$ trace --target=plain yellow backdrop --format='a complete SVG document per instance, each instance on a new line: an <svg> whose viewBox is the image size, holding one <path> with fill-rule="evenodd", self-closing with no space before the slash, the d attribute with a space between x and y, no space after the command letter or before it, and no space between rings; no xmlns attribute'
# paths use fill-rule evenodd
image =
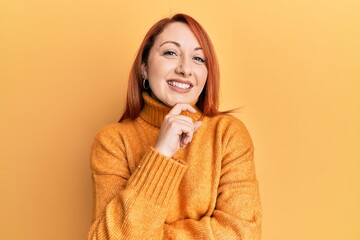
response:
<svg viewBox="0 0 360 240"><path fill-rule="evenodd" d="M160 18L183 12L194 16L207 30L216 48L221 68L221 110L243 107L236 115L246 124L254 140L256 151L256 168L260 186L263 210L263 240L360 240L360 5L360 1L350 0L238 1L174 0L134 1L60 0L40 1L2 0L0 4L0 168L0 239L8 240L31 239L72 240L85 239L90 226L92 210L92 185L89 164L89 154L94 134L103 126L117 121L124 107L127 76L138 46L148 28Z"/></svg>

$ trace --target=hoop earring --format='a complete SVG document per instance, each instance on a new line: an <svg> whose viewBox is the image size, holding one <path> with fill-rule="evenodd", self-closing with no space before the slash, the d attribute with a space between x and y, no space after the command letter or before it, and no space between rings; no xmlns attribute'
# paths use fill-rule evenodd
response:
<svg viewBox="0 0 360 240"><path fill-rule="evenodd" d="M146 90L150 88L149 82L148 79L143 79L143 83L142 81L143 85L143 88Z"/></svg>

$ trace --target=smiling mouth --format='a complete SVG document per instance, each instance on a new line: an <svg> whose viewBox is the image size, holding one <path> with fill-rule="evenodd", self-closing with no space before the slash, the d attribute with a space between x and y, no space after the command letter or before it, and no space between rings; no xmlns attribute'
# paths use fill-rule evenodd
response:
<svg viewBox="0 0 360 240"><path fill-rule="evenodd" d="M191 88L192 86L191 84L178 82L176 81L169 80L169 81L166 82L169 84L169 85L177 88L186 90Z"/></svg>

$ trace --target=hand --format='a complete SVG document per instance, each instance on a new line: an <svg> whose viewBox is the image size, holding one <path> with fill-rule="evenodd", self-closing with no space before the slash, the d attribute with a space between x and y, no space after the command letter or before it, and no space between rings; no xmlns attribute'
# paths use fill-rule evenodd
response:
<svg viewBox="0 0 360 240"><path fill-rule="evenodd" d="M187 104L183 104L177 103L172 109L165 117L160 129L158 137L154 147L157 151L166 156L172 157L175 153L180 147L184 147L191 142L194 133L199 129L202 124L201 120L193 123L191 118L184 116L180 115L182 111L188 111L194 114L196 111L191 105Z"/></svg>

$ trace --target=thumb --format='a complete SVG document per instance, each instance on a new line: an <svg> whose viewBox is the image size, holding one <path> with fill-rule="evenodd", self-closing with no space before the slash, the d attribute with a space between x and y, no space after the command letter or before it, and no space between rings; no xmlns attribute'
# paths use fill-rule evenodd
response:
<svg viewBox="0 0 360 240"><path fill-rule="evenodd" d="M202 122L201 121L197 121L193 123L194 125L194 132L195 132L202 126Z"/></svg>

